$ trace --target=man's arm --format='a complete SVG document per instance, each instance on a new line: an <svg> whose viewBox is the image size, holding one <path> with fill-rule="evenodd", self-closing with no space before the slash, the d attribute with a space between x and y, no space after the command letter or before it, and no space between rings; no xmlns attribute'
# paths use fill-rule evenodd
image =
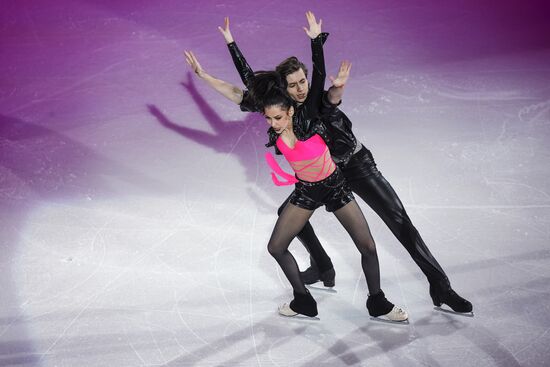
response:
<svg viewBox="0 0 550 367"><path fill-rule="evenodd" d="M254 73L252 69L247 62L242 53L235 42L230 30L229 23L229 18L225 16L224 23L224 28L218 26L218 29L222 34L225 40L235 66L244 84L248 88L250 88L250 85L254 77Z"/></svg>
<svg viewBox="0 0 550 367"><path fill-rule="evenodd" d="M309 30L303 27L307 34L311 39L312 59L313 64L312 77L312 81L306 102L311 111L320 111L322 103L322 98L326 76L324 57L323 49L323 45L329 33L322 33L321 31L322 19L317 24L314 14L309 10L306 15L309 25Z"/></svg>
<svg viewBox="0 0 550 367"><path fill-rule="evenodd" d="M214 77L207 73L201 66L198 60L194 54L190 51L184 51L186 58L187 62L199 78L203 79L205 82L222 95L237 104L241 104L243 100L243 90L229 83Z"/></svg>

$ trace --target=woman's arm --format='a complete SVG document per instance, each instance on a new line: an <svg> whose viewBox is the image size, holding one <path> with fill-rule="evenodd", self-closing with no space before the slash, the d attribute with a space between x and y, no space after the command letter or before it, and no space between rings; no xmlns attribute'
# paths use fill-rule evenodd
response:
<svg viewBox="0 0 550 367"><path fill-rule="evenodd" d="M235 66L245 86L249 88L252 81L254 77L254 73L252 69L247 62L242 53L235 42L230 30L229 23L229 18L225 16L224 23L224 28L218 26L218 29L222 34L226 42Z"/></svg>
<svg viewBox="0 0 550 367"><path fill-rule="evenodd" d="M229 83L222 80L216 78L207 73L201 66L198 60L194 54L190 51L184 51L186 58L187 62L199 78L203 79L205 82L222 95L237 104L241 104L243 100L243 90Z"/></svg>

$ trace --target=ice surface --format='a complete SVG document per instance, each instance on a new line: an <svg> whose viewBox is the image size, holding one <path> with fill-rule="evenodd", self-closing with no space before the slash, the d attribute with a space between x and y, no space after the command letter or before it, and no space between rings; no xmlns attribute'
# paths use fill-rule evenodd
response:
<svg viewBox="0 0 550 367"><path fill-rule="evenodd" d="M0 240L0 366L9 366L507 366L550 366L550 305L550 40L549 5L543 1L505 1L495 5L462 2L286 1L65 1L3 1L0 7ZM383 288L390 299L410 312L410 325L391 325L370 320L364 306L367 290L356 249L334 217L320 209L311 221L336 266L337 284L332 292L317 286L310 288L319 305L319 321L279 318L276 306L291 299L290 286L265 248L280 205L290 190L273 186L263 159L266 126L261 116L243 113L189 72L181 51L193 49L205 69L217 77L241 85L218 29L229 15L234 36L254 69L269 69L292 53L309 62L308 40L302 29L307 9L313 9L331 34L325 48L327 71L334 75L342 58L354 63L342 106L353 122L355 133L373 153L381 171L398 192L417 228L451 279L454 288L474 303L474 319L433 310L426 280L396 239L367 205L361 202L378 246ZM307 267L308 255L297 241L290 246L302 268Z"/></svg>

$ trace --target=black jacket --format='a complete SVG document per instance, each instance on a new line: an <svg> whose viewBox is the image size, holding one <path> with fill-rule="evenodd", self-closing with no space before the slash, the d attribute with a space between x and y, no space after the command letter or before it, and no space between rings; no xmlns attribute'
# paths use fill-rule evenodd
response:
<svg viewBox="0 0 550 367"><path fill-rule="evenodd" d="M334 105L328 101L324 85L326 74L324 62L323 45L329 33L323 33L311 41L313 66L312 81L306 101L301 106L295 106L295 113L293 121L294 132L299 140L304 140L316 133L320 134L326 142L332 156L336 163L345 164L353 154L357 141L351 129L352 125L348 117ZM245 86L249 87L251 82L254 77L254 73L235 42L228 44L229 50L236 68ZM258 112L249 97L248 91L245 91L240 106L241 110ZM268 129L269 141L265 146L274 146L277 136L272 128ZM275 146L276 154L280 153Z"/></svg>

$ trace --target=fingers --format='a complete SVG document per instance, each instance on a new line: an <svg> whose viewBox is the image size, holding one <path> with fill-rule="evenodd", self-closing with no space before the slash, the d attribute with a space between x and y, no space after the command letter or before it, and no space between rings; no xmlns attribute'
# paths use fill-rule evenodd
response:
<svg viewBox="0 0 550 367"><path fill-rule="evenodd" d="M184 50L184 54L185 54L186 61L190 66L192 65L191 61L191 57L188 51Z"/></svg>
<svg viewBox="0 0 550 367"><path fill-rule="evenodd" d="M194 54L192 55L197 69L198 71L201 70L202 70L202 68L198 60L194 55Z"/></svg>
<svg viewBox="0 0 550 367"><path fill-rule="evenodd" d="M194 56L191 51L187 51L188 50L184 51L184 52L186 56L186 60L190 63L192 63L194 60Z"/></svg>
<svg viewBox="0 0 550 367"><path fill-rule="evenodd" d="M316 24L315 16L314 15L311 11L307 11L306 13L306 17L309 25L310 25L310 27Z"/></svg>
<svg viewBox="0 0 550 367"><path fill-rule="evenodd" d="M184 53L186 57L186 61L195 71L196 72L201 68L199 63L192 51L189 51L185 50Z"/></svg>
<svg viewBox="0 0 550 367"><path fill-rule="evenodd" d="M317 22L314 13L310 11L307 11L306 13L306 17L309 25L312 26L316 26L321 27L322 23L322 19L321 18L317 24Z"/></svg>
<svg viewBox="0 0 550 367"><path fill-rule="evenodd" d="M342 73L349 74L351 67L352 64L351 63L349 60L343 60L341 63L339 70L339 73Z"/></svg>
<svg viewBox="0 0 550 367"><path fill-rule="evenodd" d="M223 28L220 26L217 27L220 32L225 36L228 31L229 33L229 26L230 22L229 21L229 17L224 17L224 26Z"/></svg>

